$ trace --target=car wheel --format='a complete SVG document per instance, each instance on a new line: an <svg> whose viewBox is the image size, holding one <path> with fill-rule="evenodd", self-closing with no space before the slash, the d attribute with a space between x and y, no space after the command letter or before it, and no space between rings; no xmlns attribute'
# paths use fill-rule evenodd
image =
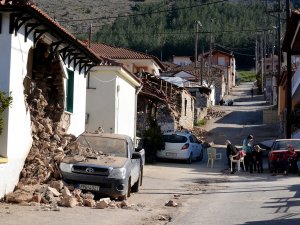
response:
<svg viewBox="0 0 300 225"><path fill-rule="evenodd" d="M133 192L138 192L139 191L139 187L141 182L141 171L140 171L138 179L132 187L131 190Z"/></svg>
<svg viewBox="0 0 300 225"><path fill-rule="evenodd" d="M202 161L203 157L203 149L202 151L201 149L200 154L196 159L198 161Z"/></svg>
<svg viewBox="0 0 300 225"><path fill-rule="evenodd" d="M187 163L190 164L192 163L192 152L187 160Z"/></svg>
<svg viewBox="0 0 300 225"><path fill-rule="evenodd" d="M131 180L129 177L127 190L125 194L125 195L119 197L120 202L121 201L129 199L127 198L130 197L131 193Z"/></svg>

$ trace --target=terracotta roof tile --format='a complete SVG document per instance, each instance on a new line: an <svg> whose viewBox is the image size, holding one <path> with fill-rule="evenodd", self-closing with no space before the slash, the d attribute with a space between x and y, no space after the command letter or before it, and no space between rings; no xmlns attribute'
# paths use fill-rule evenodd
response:
<svg viewBox="0 0 300 225"><path fill-rule="evenodd" d="M78 48L91 58L94 62L98 63L102 63L102 61L106 59L100 57L92 51L88 49L86 45L78 39L56 21L52 18L45 12L32 3L32 1L21 1L15 0L17 1L0 1L0 10L2 9L4 10L19 11L23 12L28 13L34 17L36 19L41 22L51 26L53 32L55 32L57 36L64 35L67 39L67 40Z"/></svg>
<svg viewBox="0 0 300 225"><path fill-rule="evenodd" d="M102 43L91 43L91 49L99 56L100 56L112 59L151 59L155 61L161 68L162 69L164 69L164 66L158 58L154 56L144 53L126 48L118 47Z"/></svg>

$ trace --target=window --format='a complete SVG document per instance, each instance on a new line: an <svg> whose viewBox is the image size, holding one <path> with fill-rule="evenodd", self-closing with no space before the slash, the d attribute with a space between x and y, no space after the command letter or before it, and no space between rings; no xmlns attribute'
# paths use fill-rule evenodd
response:
<svg viewBox="0 0 300 225"><path fill-rule="evenodd" d="M225 65L225 57L218 57L218 65L226 66Z"/></svg>
<svg viewBox="0 0 300 225"><path fill-rule="evenodd" d="M164 141L164 142L171 143L185 143L187 141L187 137L175 134L170 134L172 135L163 135Z"/></svg>
<svg viewBox="0 0 300 225"><path fill-rule="evenodd" d="M192 136L189 137L190 143L194 143L194 140Z"/></svg>
<svg viewBox="0 0 300 225"><path fill-rule="evenodd" d="M68 77L66 85L66 95L65 110L69 112L73 113L73 106L74 90L74 71L68 70L67 69L68 73Z"/></svg>

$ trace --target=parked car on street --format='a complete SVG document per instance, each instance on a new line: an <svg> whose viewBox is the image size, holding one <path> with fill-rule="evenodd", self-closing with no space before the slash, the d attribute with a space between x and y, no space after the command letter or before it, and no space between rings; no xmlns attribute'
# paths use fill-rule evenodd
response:
<svg viewBox="0 0 300 225"><path fill-rule="evenodd" d="M284 154L286 154L289 145L295 146L294 147L296 154L297 152L298 160L300 157L300 139L276 139L273 143L269 152L268 157L268 164L270 172L273 172L274 168L275 162L278 162L279 164L283 161L284 157Z"/></svg>
<svg viewBox="0 0 300 225"><path fill-rule="evenodd" d="M130 196L131 191L137 192L142 184L143 173L143 169L145 161L145 154L144 149L135 149L131 138L126 135L111 134L101 133L97 134L91 133L83 133L78 137L76 141L81 146L88 149L92 153L85 157L85 159L80 161L71 159L65 159L60 164L60 170L64 181L68 184L74 185L74 187L84 190L105 195L123 200Z"/></svg>
<svg viewBox="0 0 300 225"><path fill-rule="evenodd" d="M203 148L201 143L195 136L195 135L190 132L181 131L177 131L175 132L168 132L163 134L163 136L165 144L165 149L161 150L158 150L156 154L157 157L163 159L169 159L186 160L187 163L192 163L193 160L197 160L201 161L203 158Z"/></svg>

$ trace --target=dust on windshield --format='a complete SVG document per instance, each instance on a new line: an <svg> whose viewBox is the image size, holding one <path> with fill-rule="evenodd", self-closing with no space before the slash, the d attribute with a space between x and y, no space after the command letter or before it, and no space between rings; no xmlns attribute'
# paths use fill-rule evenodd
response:
<svg viewBox="0 0 300 225"><path fill-rule="evenodd" d="M127 147L126 142L124 139L120 139L108 137L86 136L79 136L78 140L82 146L83 145L88 148L90 148L95 152L100 153L98 154L103 154L120 157L127 157Z"/></svg>

